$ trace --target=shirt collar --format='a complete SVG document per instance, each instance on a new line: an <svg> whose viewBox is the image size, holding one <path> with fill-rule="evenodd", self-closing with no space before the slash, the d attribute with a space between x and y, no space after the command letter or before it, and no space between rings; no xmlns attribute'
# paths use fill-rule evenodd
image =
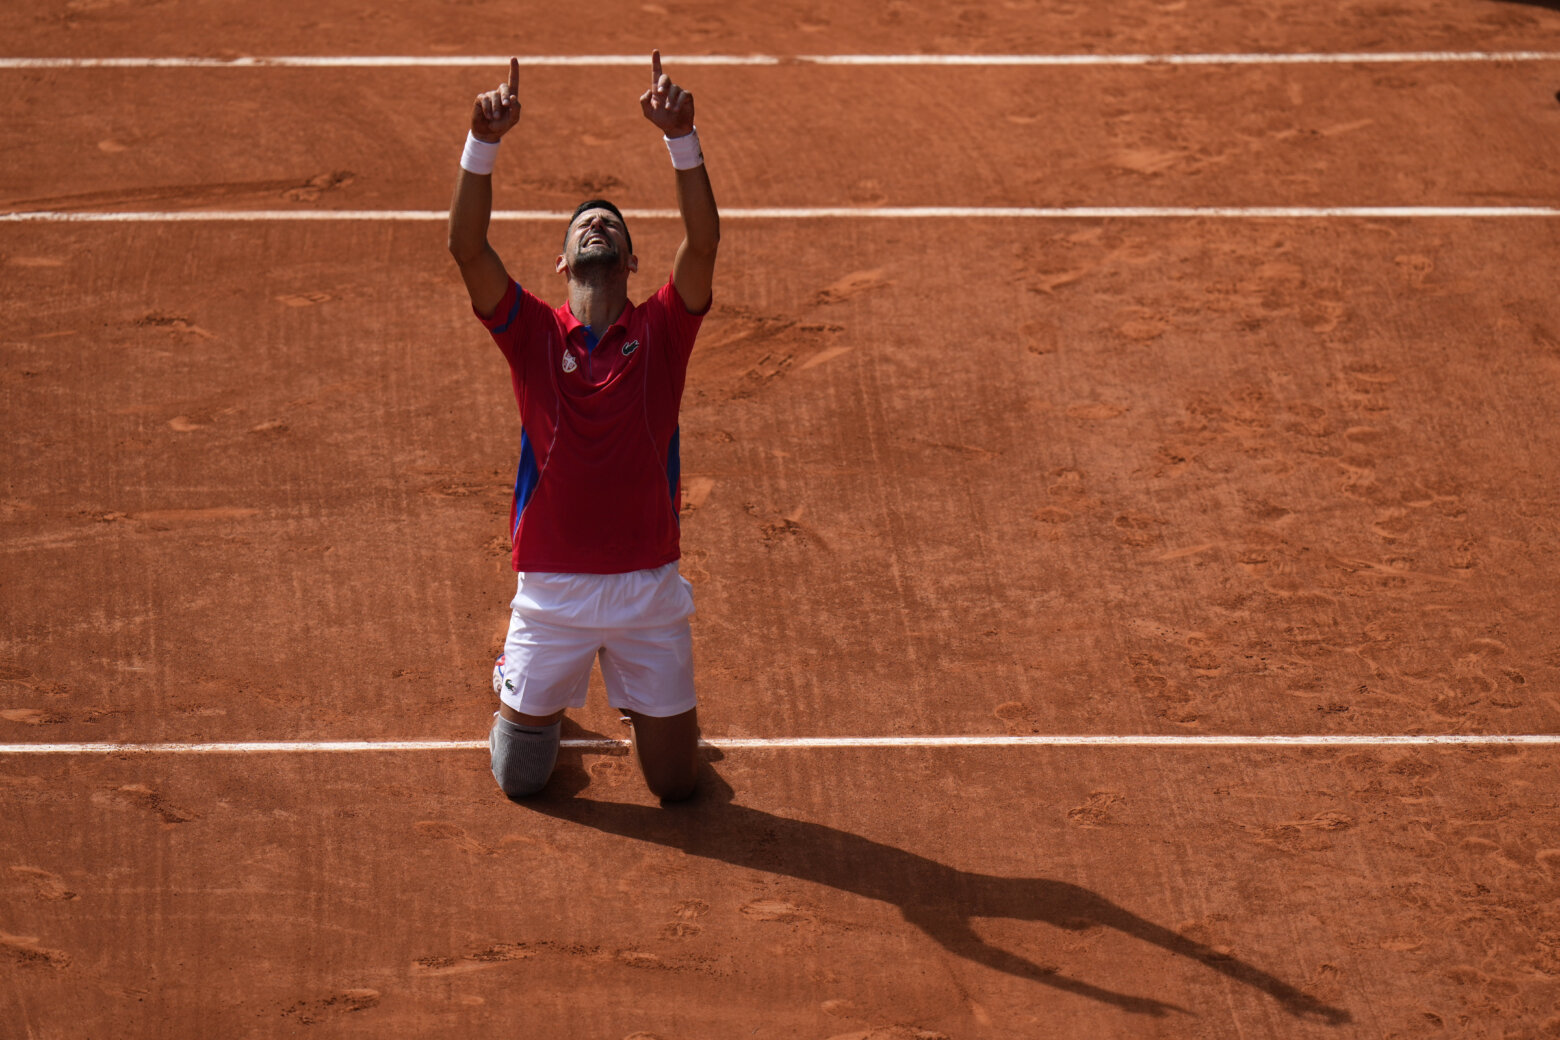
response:
<svg viewBox="0 0 1560 1040"><path fill-rule="evenodd" d="M631 320L636 308L632 301L628 300L618 318L606 329L601 332L598 338L598 342L605 339L610 333L612 328L620 326L626 328ZM575 330L585 328L585 324L577 319L566 301L560 309L563 318L565 335L571 337Z"/></svg>

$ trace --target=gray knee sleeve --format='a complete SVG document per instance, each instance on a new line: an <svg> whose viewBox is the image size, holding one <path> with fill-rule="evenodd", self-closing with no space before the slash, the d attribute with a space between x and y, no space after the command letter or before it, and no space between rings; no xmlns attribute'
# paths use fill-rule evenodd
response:
<svg viewBox="0 0 1560 1040"><path fill-rule="evenodd" d="M494 777L505 794L511 798L520 798L539 792L545 785L555 766L560 744L561 722L545 727L522 726L495 714L490 736L491 766Z"/></svg>

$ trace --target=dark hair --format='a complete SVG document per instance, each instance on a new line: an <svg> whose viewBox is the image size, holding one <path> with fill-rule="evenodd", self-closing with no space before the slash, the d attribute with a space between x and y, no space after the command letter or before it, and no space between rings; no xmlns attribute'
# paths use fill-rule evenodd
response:
<svg viewBox="0 0 1560 1040"><path fill-rule="evenodd" d="M623 227L628 253L633 254L632 240L628 230L626 220L619 209L610 201L598 198L584 201L575 209L566 226L565 245L567 241L567 233L581 213L593 209L605 209L614 214Z"/></svg>

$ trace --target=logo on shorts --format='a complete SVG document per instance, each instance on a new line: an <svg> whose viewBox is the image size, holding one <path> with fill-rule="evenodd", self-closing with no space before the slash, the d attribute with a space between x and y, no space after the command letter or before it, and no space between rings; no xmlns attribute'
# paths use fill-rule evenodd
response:
<svg viewBox="0 0 1560 1040"><path fill-rule="evenodd" d="M577 360L570 351L566 349L562 357L562 368L565 373L571 373L577 369Z"/></svg>
<svg viewBox="0 0 1560 1040"><path fill-rule="evenodd" d="M635 339L624 344L622 348L622 355L626 357L631 355L640 345L639 341Z"/></svg>

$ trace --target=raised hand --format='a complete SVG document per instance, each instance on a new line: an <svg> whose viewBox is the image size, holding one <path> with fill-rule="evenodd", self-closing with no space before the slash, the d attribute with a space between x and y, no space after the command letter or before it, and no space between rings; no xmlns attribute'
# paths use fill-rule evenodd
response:
<svg viewBox="0 0 1560 1040"><path fill-rule="evenodd" d="M497 89L480 94L475 100L472 118L471 131L478 139L495 143L519 122L521 107L517 94L519 83L519 64L517 58L511 58L508 82L499 85Z"/></svg>
<svg viewBox="0 0 1560 1040"><path fill-rule="evenodd" d="M694 125L694 99L692 94L675 85L662 70L660 50L653 50L651 58L652 87L639 97L643 114L669 138L681 137L693 131Z"/></svg>

